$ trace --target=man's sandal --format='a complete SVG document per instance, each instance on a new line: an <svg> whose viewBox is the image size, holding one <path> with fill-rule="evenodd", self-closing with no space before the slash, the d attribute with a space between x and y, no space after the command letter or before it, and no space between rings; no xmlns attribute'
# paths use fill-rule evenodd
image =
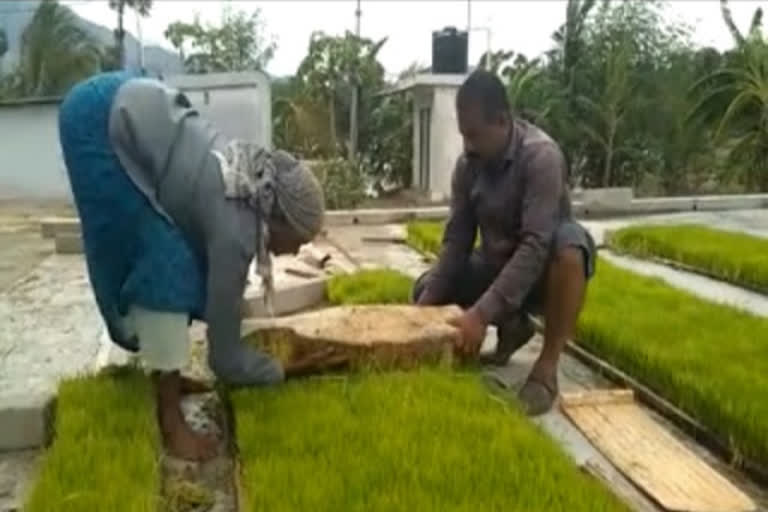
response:
<svg viewBox="0 0 768 512"><path fill-rule="evenodd" d="M537 416L547 412L551 409L558 397L559 392L556 378L554 382L548 383L534 377L528 377L528 378L518 393L518 397L523 407L524 412L530 416Z"/></svg>

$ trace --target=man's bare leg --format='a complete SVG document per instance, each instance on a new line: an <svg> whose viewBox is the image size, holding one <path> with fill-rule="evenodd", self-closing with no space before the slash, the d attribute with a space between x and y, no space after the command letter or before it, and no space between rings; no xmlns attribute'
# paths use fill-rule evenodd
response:
<svg viewBox="0 0 768 512"><path fill-rule="evenodd" d="M199 434L193 431L185 420L181 409L182 389L182 378L179 371L172 372L153 372L152 376L156 394L158 420L166 448L171 455L187 460L202 461L212 458L216 453L216 441L213 437Z"/></svg>
<svg viewBox="0 0 768 512"><path fill-rule="evenodd" d="M563 351L568 340L572 339L575 334L578 317L583 306L586 286L584 255L582 249L575 247L566 247L556 254L547 271L546 283L545 330L543 348L519 396L529 414L534 415L543 414L551 408L557 396L558 389L557 374L560 355Z"/></svg>

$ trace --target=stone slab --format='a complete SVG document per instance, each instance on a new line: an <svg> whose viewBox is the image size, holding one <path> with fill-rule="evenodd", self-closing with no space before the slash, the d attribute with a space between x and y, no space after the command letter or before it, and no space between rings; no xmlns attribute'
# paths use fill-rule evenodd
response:
<svg viewBox="0 0 768 512"><path fill-rule="evenodd" d="M80 234L58 233L54 236L55 246L55 253L60 254L68 255L81 254L84 252L83 240Z"/></svg>
<svg viewBox="0 0 768 512"><path fill-rule="evenodd" d="M42 410L41 402L29 400L30 408L21 414L16 406L10 407L6 404L19 404L14 397L53 396L60 379L91 370L100 347L99 338L104 327L90 287L84 261L79 257L54 255L47 258L31 272L0 293L0 398L0 424L6 424L5 413L36 424ZM0 443L18 443L8 435L8 439L0 439ZM39 440L39 435L31 430L29 435Z"/></svg>
<svg viewBox="0 0 768 512"><path fill-rule="evenodd" d="M304 282L293 282L275 290L273 307L275 315L286 315L312 307L320 303L325 299L326 277L304 279ZM243 315L245 317L264 317L268 315L263 298L263 292L259 289L250 289L246 294Z"/></svg>
<svg viewBox="0 0 768 512"><path fill-rule="evenodd" d="M66 233L71 234L79 234L81 230L78 218L68 217L45 217L40 220L40 231L43 238L53 238L58 234Z"/></svg>
<svg viewBox="0 0 768 512"><path fill-rule="evenodd" d="M16 512L21 510L27 493L39 467L40 455L39 450L25 450L5 453L0 453L0 512Z"/></svg>
<svg viewBox="0 0 768 512"><path fill-rule="evenodd" d="M457 306L437 307L422 307L407 305L370 305L366 306L340 306L287 317L258 320L246 320L243 324L243 336L246 342L258 346L288 364L306 354L329 348L333 350L335 359L354 368L371 366L379 368L411 368L425 362L444 364L452 362L453 348L459 336L458 331L446 322L449 318L460 314L461 310Z"/></svg>
<svg viewBox="0 0 768 512"><path fill-rule="evenodd" d="M329 228L329 235L347 250L351 257L363 267L386 267L396 269L414 278L429 268L429 264L425 261L423 257L406 245L398 243L385 244L377 242L373 243L366 241L366 237L390 237L405 238L405 227L401 224L387 224L375 226L341 226Z"/></svg>
<svg viewBox="0 0 768 512"><path fill-rule="evenodd" d="M20 450L38 447L46 444L49 439L49 423L51 416L51 409L53 398L53 394L16 394L0 396L0 452Z"/></svg>
<svg viewBox="0 0 768 512"><path fill-rule="evenodd" d="M631 188L627 187L618 187L616 188L603 188L585 189L582 193L582 201L586 210L594 213L601 212L619 212L628 210L631 206L633 198L633 192Z"/></svg>
<svg viewBox="0 0 768 512"><path fill-rule="evenodd" d="M0 230L0 291L10 286L30 271L46 258L52 254L53 250L51 242L47 240L43 240L33 231L18 232L8 231L4 232Z"/></svg>

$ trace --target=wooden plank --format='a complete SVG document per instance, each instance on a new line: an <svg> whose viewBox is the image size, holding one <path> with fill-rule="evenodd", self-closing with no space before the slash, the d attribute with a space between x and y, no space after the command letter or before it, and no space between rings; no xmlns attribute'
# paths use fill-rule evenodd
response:
<svg viewBox="0 0 768 512"><path fill-rule="evenodd" d="M585 472L600 482L631 508L634 512L658 512L660 509L643 495L627 480L618 474L610 475L604 466L592 459L588 459L581 468Z"/></svg>
<svg viewBox="0 0 768 512"><path fill-rule="evenodd" d="M614 404L629 403L634 402L634 394L632 390L624 389L606 389L602 390L595 390L579 392L561 393L561 401L563 405L571 407L591 405Z"/></svg>
<svg viewBox="0 0 768 512"><path fill-rule="evenodd" d="M624 474L665 509L672 511L691 512L746 512L756 510L756 505L750 498L688 449L642 410L636 403L624 401L619 403L604 402L591 405L575 405L561 404L565 413L594 445Z"/></svg>
<svg viewBox="0 0 768 512"><path fill-rule="evenodd" d="M768 486L768 469L756 460L745 457L741 454L735 452L727 441L716 435L704 425L667 400L655 393L649 388L619 369L598 357L585 348L572 342L567 342L566 351L580 361L602 376L621 386L626 386L634 391L637 400L661 415L682 430L695 441L705 447L711 452L719 457L725 463L744 471L752 480L764 486Z"/></svg>

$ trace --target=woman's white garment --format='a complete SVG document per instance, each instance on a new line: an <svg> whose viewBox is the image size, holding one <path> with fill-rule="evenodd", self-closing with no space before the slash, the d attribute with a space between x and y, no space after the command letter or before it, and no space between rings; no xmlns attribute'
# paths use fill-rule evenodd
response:
<svg viewBox="0 0 768 512"><path fill-rule="evenodd" d="M189 348L188 315L184 313L175 313L149 310L133 305L124 319L124 328L129 337L137 336L139 343L139 353L148 369L152 371L168 372L181 370L187 363Z"/></svg>

